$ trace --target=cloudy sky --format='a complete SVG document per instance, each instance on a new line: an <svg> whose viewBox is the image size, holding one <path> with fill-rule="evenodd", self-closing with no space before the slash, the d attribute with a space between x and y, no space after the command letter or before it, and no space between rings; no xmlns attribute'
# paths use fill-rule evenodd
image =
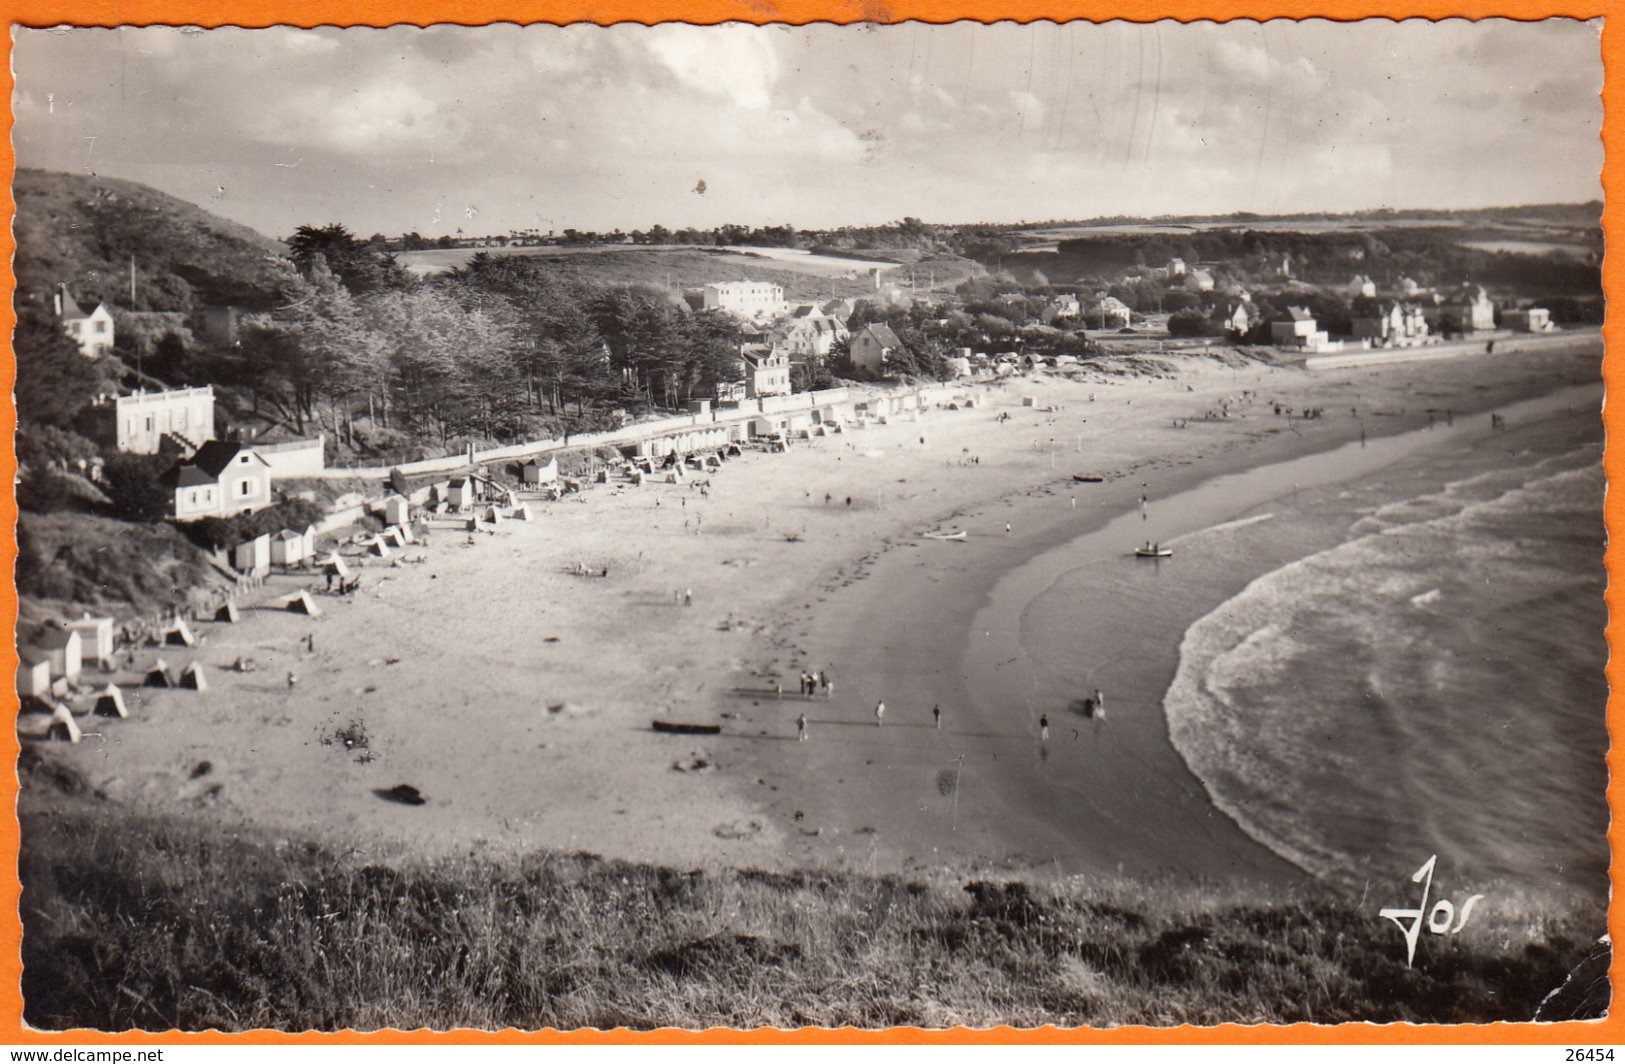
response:
<svg viewBox="0 0 1625 1064"><path fill-rule="evenodd" d="M943 223L1137 214L1472 206L1600 198L1600 23L1443 22L995 25L814 27L461 27L329 30L16 30L15 142L19 165L137 179L279 237L306 223L342 222L361 233L598 229L721 224L857 225L914 216Z"/></svg>

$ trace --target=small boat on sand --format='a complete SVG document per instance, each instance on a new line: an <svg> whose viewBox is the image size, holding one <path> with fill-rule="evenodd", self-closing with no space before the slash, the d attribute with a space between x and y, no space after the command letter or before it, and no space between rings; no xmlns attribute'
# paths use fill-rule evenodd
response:
<svg viewBox="0 0 1625 1064"><path fill-rule="evenodd" d="M662 720L654 720L651 725L653 730L657 732L673 734L719 734L721 730L721 724L680 723Z"/></svg>
<svg viewBox="0 0 1625 1064"><path fill-rule="evenodd" d="M1100 483L1106 479L1102 476L1074 474L1072 478L1075 482L1086 483Z"/></svg>
<svg viewBox="0 0 1625 1064"><path fill-rule="evenodd" d="M921 533L921 537L935 540L952 541L965 541L968 533L964 530L957 530L952 532L929 532Z"/></svg>
<svg viewBox="0 0 1625 1064"><path fill-rule="evenodd" d="M1167 558L1172 556L1173 552L1169 547L1154 546L1137 548L1135 552L1135 556L1141 558Z"/></svg>

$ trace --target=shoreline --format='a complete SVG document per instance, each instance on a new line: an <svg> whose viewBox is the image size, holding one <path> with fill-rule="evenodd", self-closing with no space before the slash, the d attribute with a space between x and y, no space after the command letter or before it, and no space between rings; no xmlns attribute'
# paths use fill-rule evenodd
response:
<svg viewBox="0 0 1625 1064"><path fill-rule="evenodd" d="M1002 724L1000 756L1022 756L1027 768L985 781L975 800L986 806L976 818L967 817L965 773L958 773L959 810L945 813L929 790L930 767L918 757L889 760L883 767L909 777L915 793L929 796L891 835L902 840L900 867L926 867L943 862L1061 874L1204 877L1291 883L1309 876L1253 838L1219 808L1169 743L1161 699L1175 673L1184 629L1265 572L1322 548L1308 546L1261 560L1246 572L1203 581L1201 604L1127 623L1150 650L1150 660L1115 678L1119 693L1108 695L1109 721L1086 719L1080 705L1051 702L1033 706L1018 725ZM889 723L908 704L918 727L928 705L993 706L1013 684L992 679L1005 667L1020 668L1013 632L1035 589L1019 588L999 601L1003 585L1037 560L1008 567L998 564L959 574L947 589L938 575L909 583L923 594L911 607L934 619L933 631L964 634L958 651L949 639L893 640L877 646L865 637L825 632L808 639L822 656L862 663L857 671L877 676L889 670L883 694L877 687L862 693L887 699ZM1067 486L1032 489L989 502L964 516L973 543L998 543L1004 520L1035 529L1024 538L1017 533L1006 555L1026 547L1034 560L1065 552L1136 508L1138 478L1125 476L1108 485L1076 485L1080 492L1099 491L1098 506L1072 522ZM1360 440L1357 430L1310 443L1280 441L1179 469L1159 481L1158 498L1193 492L1218 479L1242 477L1267 465L1313 459ZM1090 763L1089 772L1105 771L1106 785L1074 787L1052 783L1057 771L1077 770L1078 760L1064 758L1068 738L1086 743L1121 732L1134 717L1133 735ZM889 556L892 572L875 563L876 577L892 586L872 585L864 603L856 605L855 633L883 629L906 573L904 562ZM1033 824L1031 811L1068 798L1079 800L1079 818L1106 815L1117 826L1115 837L1100 844L1058 824ZM1519 389L1504 387L1477 394L1456 409L1463 416L1482 413L1514 397ZM1157 814L1146 818L1161 829L1148 844L1123 826L1146 814L1147 790L1161 792ZM968 829L981 833L955 849L910 847L910 836L950 837ZM1046 748L1047 758L1036 758L1036 717L1047 711L1055 738ZM936 768L965 753L965 746L940 745ZM1408 458L1399 456L1360 476L1380 479ZM1413 426L1391 423L1398 433L1427 433L1425 418L1412 415ZM861 792L846 799L859 808L875 805L880 795ZM1116 619L1095 619L1107 639ZM1243 518L1267 505L1258 501L1234 515ZM1335 541L1337 530L1321 530L1325 547ZM1008 844L1010 836L1025 840L1027 853ZM1128 768L1112 771L1112 757L1123 757ZM990 714L975 715L985 737ZM870 845L870 867L876 866L878 846ZM1139 691L1133 699L1121 696L1122 686ZM942 821L957 816L945 834Z"/></svg>
<svg viewBox="0 0 1625 1064"><path fill-rule="evenodd" d="M681 486L599 489L536 509L537 520L463 546L462 537L434 533L425 565L366 569L368 589L359 599L318 598L328 615L314 623L274 611L253 612L242 626L205 625L209 640L194 651L166 654L172 666L196 659L212 671L210 693L132 691L132 716L76 748L52 748L118 802L347 840L361 853L433 854L580 850L677 867L1023 868L1045 863L972 848L909 852L905 812L937 813L943 768L929 728L907 728L911 696L890 694L884 738L899 754L876 757L867 653L880 663L899 653L892 629L925 631L973 614L1002 573L1133 506L1140 482L1154 482L1155 497L1292 454L1327 450L1359 432L1356 421L1331 416L1287 430L1268 413L1169 429L1244 388L1306 405L1338 384L1297 370L1165 357L1166 376L1023 382L979 391L990 403L797 445L787 454L729 461L704 498ZM1498 364L1499 383L1479 391L1483 367L1440 364L1388 381L1356 373L1342 391L1359 394L1373 430L1425 424L1417 404L1442 387L1463 414L1538 380L1597 379L1598 359L1535 354ZM773 699L775 681L794 691L797 670L835 664L836 698L808 709L812 741L795 743L796 699ZM962 839L999 827L960 767ZM651 718L716 720L722 736L660 737L648 729ZM331 737L357 719L369 735L366 761L348 755ZM917 536L947 519L973 531L970 543L939 543ZM406 782L429 798L415 809L380 800L375 792ZM1113 478L1079 486L1076 518L1067 504L1070 470ZM607 582L567 575L577 561L613 569ZM259 675L222 671L244 653L259 659ZM320 642L314 655L294 647L310 629ZM280 679L296 668L300 687L290 694ZM921 662L958 652L933 644ZM1021 407L1023 391L1053 409ZM289 591L301 578L274 578Z"/></svg>

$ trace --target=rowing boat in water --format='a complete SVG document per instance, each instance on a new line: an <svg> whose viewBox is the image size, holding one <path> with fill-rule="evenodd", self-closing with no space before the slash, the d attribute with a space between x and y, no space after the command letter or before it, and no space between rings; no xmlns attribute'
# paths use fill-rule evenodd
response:
<svg viewBox="0 0 1625 1064"><path fill-rule="evenodd" d="M931 532L921 533L922 537L935 540L952 541L964 541L968 538L965 530L958 530L953 532Z"/></svg>
<svg viewBox="0 0 1625 1064"><path fill-rule="evenodd" d="M1136 548L1135 554L1138 558L1164 558L1171 557L1173 553L1172 549L1164 547L1156 548L1143 548Z"/></svg>
<svg viewBox="0 0 1625 1064"><path fill-rule="evenodd" d="M1073 475L1072 479L1076 482L1087 483L1099 483L1105 480L1104 476L1082 475Z"/></svg>

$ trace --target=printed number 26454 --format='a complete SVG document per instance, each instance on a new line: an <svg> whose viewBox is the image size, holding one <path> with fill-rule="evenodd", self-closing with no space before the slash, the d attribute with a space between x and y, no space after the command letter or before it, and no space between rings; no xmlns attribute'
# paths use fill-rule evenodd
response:
<svg viewBox="0 0 1625 1064"><path fill-rule="evenodd" d="M1565 1064L1598 1064L1598 1062L1613 1062L1615 1058L1613 1048L1604 1048L1589 1047L1585 1048L1569 1048L1565 1050Z"/></svg>

